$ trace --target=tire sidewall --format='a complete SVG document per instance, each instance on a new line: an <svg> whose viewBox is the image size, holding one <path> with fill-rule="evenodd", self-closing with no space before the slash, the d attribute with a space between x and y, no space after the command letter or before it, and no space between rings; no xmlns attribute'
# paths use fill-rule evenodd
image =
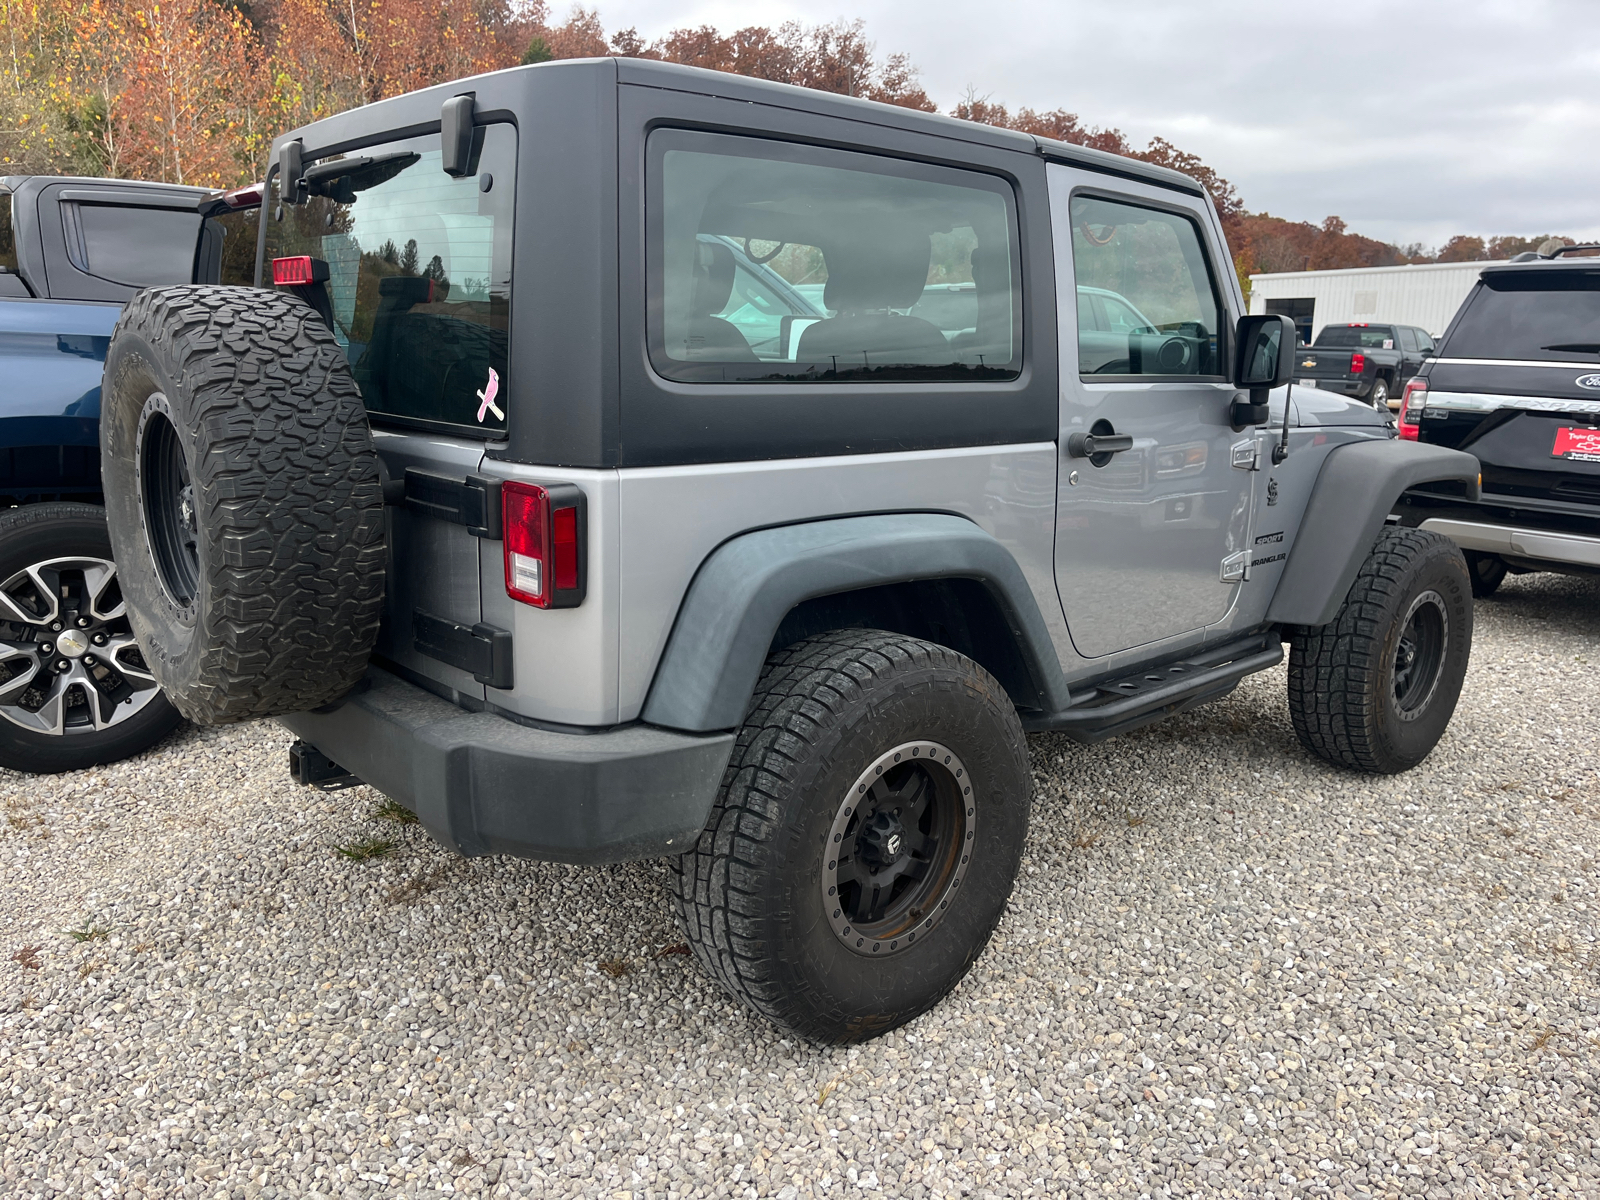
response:
<svg viewBox="0 0 1600 1200"><path fill-rule="evenodd" d="M1377 748L1398 770L1414 765L1426 757L1444 735L1459 699L1469 662L1473 628L1473 605L1470 575L1464 557L1453 544L1441 538L1410 564L1403 586L1385 614L1384 637L1380 643L1375 702ZM1395 660L1407 615L1417 597L1430 590L1441 596L1448 624L1436 687L1416 717L1402 719L1394 691Z"/></svg>
<svg viewBox="0 0 1600 1200"><path fill-rule="evenodd" d="M894 1027L932 1006L964 974L986 943L1009 898L1026 836L1031 785L1023 736L1003 692L992 681L943 666L921 665L898 671L864 693L833 726L824 730L785 782L781 832L768 845L772 861L763 865L770 886L763 898L769 944L781 947L778 985L791 1011L790 1022L821 1040L856 1040ZM888 749L919 738L942 743L962 759L972 782L977 810L967 874L945 917L912 946L883 957L867 957L846 947L832 930L820 895L828 836L838 808L863 770Z"/></svg>
<svg viewBox="0 0 1600 1200"><path fill-rule="evenodd" d="M158 391L166 397L175 431L189 467L197 507L206 505L201 474L193 468L205 452L196 429L187 390L160 367L161 358L144 339L125 333L114 341L106 365L101 421L101 457L111 542L134 633L152 671L163 687L180 694L196 684L202 666L197 652L209 607L208 566L210 551L206 537L197 538L198 590L192 611L175 603L160 580L146 530L138 443L140 418L149 397Z"/></svg>

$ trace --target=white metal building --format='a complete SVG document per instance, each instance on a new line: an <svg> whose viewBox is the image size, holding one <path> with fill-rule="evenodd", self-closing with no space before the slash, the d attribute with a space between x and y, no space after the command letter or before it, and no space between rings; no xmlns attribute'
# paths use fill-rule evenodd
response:
<svg viewBox="0 0 1600 1200"><path fill-rule="evenodd" d="M1261 274L1251 275L1250 312L1254 314L1283 314L1295 319L1307 343L1327 324L1366 321L1420 326L1436 337L1442 334L1487 262L1469 262Z"/></svg>

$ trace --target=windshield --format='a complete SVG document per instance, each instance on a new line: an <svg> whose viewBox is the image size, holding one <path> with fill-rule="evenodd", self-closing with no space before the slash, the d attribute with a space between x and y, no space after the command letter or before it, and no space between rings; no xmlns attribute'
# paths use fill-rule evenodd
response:
<svg viewBox="0 0 1600 1200"><path fill-rule="evenodd" d="M1393 349L1395 345L1393 328L1386 326L1331 326L1325 328L1316 339L1316 346L1321 347L1371 349Z"/></svg>
<svg viewBox="0 0 1600 1200"><path fill-rule="evenodd" d="M1443 353L1451 357L1590 363L1600 360L1600 272L1547 268L1540 272L1490 274L1472 295Z"/></svg>

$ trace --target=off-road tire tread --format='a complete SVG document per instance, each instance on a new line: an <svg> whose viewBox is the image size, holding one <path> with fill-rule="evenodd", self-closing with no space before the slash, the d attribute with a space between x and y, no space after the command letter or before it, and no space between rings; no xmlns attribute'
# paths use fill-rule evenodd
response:
<svg viewBox="0 0 1600 1200"><path fill-rule="evenodd" d="M165 357L179 388L190 397L184 416L194 431L197 451L190 464L201 536L216 553L201 552L202 598L208 602L197 617L204 658L194 682L167 692L184 716L204 724L223 724L317 708L347 694L365 672L383 610L386 560L384 509L377 461L360 391L332 331L308 305L286 295L253 289L182 285L143 290L125 307L112 336L135 333ZM130 531L114 529L120 559L129 549Z"/></svg>
<svg viewBox="0 0 1600 1200"><path fill-rule="evenodd" d="M1305 749L1331 763L1367 773L1388 772L1379 744L1377 689L1385 670L1387 621L1413 563L1438 548L1455 548L1447 538L1427 530L1385 525L1371 553L1361 567L1335 619L1325 626L1297 628L1292 634L1288 679L1289 710L1295 733Z"/></svg>
<svg viewBox="0 0 1600 1200"><path fill-rule="evenodd" d="M724 988L762 1015L785 1027L796 1028L795 998L784 994L766 966L774 952L760 933L761 904L755 851L782 834L786 779L805 758L823 724L840 721L865 690L905 667L943 667L973 675L987 691L1004 699L1004 688L979 665L949 648L907 636L874 630L848 629L822 634L773 653L766 661L708 821L694 849L672 862L672 887L689 944L702 965ZM796 1030L818 1041L838 1040L827 1014L817 1011L815 1028ZM1023 774L1027 774L1026 738L1007 700ZM923 1009L931 1007L959 982L960 972ZM971 947L968 964L983 950L983 942Z"/></svg>

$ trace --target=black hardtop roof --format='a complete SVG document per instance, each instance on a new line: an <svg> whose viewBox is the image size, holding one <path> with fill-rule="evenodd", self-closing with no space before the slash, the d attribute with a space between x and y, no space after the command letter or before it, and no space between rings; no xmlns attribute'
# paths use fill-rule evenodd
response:
<svg viewBox="0 0 1600 1200"><path fill-rule="evenodd" d="M493 72L424 89L341 113L281 135L273 142L273 161L282 142L298 137L305 141L308 154L334 153L343 147L369 138L380 129L404 137L420 132L419 126L437 122L441 102L474 86L498 88L532 72L560 73L575 92L590 90L607 74L615 84L659 88L782 107L826 116L870 123L1029 154L1203 196L1205 190L1188 175L1137 160L1015 131L858 98L684 65L634 58L600 58L555 61Z"/></svg>

